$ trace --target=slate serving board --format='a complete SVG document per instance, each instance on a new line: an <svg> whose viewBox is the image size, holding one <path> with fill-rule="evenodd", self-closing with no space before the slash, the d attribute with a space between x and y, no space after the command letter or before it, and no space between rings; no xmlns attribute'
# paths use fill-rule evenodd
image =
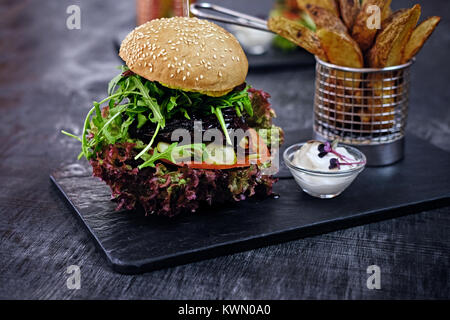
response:
<svg viewBox="0 0 450 320"><path fill-rule="evenodd" d="M329 200L316 199L302 192L293 179L285 178L285 167L274 191L281 196L264 200L251 200L219 208L210 208L198 213L169 219L162 217L145 217L139 212L114 212L115 204L111 202L109 188L101 181L92 177L87 164L82 162L66 166L51 175L51 179L62 193L86 227L114 270L121 273L134 274L191 262L259 247L406 214L417 212L426 208L450 204L450 153L445 152L414 136L407 136L405 159L392 166L377 168L366 168L352 185L339 197ZM298 141L306 140L304 133L290 134L291 140L298 136Z"/></svg>

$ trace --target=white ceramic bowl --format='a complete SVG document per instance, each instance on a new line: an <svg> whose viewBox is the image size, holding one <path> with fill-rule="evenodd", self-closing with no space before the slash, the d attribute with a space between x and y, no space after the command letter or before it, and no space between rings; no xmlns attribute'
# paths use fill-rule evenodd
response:
<svg viewBox="0 0 450 320"><path fill-rule="evenodd" d="M272 44L274 36L272 33L253 29L246 27L234 25L229 25L228 27L232 34L233 33L240 43L246 52L252 55L261 55L267 52Z"/></svg>
<svg viewBox="0 0 450 320"><path fill-rule="evenodd" d="M356 148L345 145L339 145L343 147L355 158L356 162L362 162L365 164L360 164L348 169L330 172L309 170L294 165L292 161L296 151L300 149L306 142L302 143L295 144L286 149L283 155L284 160L295 180L302 189L305 192L312 196L325 199L334 198L343 192L365 168L366 159L365 155Z"/></svg>

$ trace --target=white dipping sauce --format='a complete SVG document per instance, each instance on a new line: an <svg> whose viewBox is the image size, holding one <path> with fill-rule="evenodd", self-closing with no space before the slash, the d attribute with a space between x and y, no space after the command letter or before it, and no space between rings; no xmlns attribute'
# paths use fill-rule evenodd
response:
<svg viewBox="0 0 450 320"><path fill-rule="evenodd" d="M330 172L341 171L347 170L355 167L355 165L344 165L339 168L329 169L331 159L336 158L342 163L346 161L339 159L337 155L330 152L321 158L319 156L320 150L319 152L318 148L322 143L318 141L313 141L305 144L295 153L292 161L294 165L304 169L316 171ZM335 151L340 154L344 156L349 162L355 162L355 158L343 147L337 147Z"/></svg>
<svg viewBox="0 0 450 320"><path fill-rule="evenodd" d="M324 172L322 174L302 172L295 170L291 170L294 177L297 182L302 188L306 192L314 196L322 198L331 198L337 196L349 186L358 174L358 171L353 172L348 171L358 166L357 164L349 165L344 165L330 170L330 160L334 158L338 159L339 163L352 162L356 162L355 157L348 152L345 147L338 147L334 150L345 158L343 160L336 154L329 152L321 158L319 155L319 147L322 143L318 141L311 141L304 144L300 149L296 151L291 161L294 166L307 170ZM344 175L332 175L341 171ZM347 174L344 172L350 172Z"/></svg>

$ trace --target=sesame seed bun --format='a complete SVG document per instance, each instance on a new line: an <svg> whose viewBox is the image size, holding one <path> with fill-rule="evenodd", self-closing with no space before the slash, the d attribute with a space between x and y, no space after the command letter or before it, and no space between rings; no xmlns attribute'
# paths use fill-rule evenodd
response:
<svg viewBox="0 0 450 320"><path fill-rule="evenodd" d="M156 81L168 87L186 91L199 92L212 96L221 96L229 92L235 87L244 83L248 70L248 61L239 43L233 35L217 25L208 21L195 18L176 17L153 20L138 27L128 35L122 43L120 50L120 56L125 62L131 71L151 81Z"/></svg>

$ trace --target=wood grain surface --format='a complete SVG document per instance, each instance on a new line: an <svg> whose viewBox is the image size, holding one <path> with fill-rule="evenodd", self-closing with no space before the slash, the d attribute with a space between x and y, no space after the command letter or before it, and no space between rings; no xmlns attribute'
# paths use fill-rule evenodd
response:
<svg viewBox="0 0 450 320"><path fill-rule="evenodd" d="M412 215L295 241L136 276L127 276L113 273L82 226L64 202L47 176L59 166L73 162L79 151L79 143L58 133L62 129L79 134L84 116L93 101L105 96L107 83L118 71L114 68L120 63L113 49L114 34L130 27L134 21L134 1L77 0L82 10L82 30L66 29L67 2L50 0L2 0L0 7L0 170L0 298L7 299L307 299L449 299L450 208L432 209ZM450 43L448 22L444 19L419 56L413 68L409 131L450 152L450 107L448 50ZM278 123L288 129L311 127L314 68L298 68L290 70L252 72L248 79L253 86L269 91L278 114ZM232 0L225 5L255 14L270 7L270 2L258 0L238 1ZM450 13L450 3L444 0L423 2L423 16ZM374 264L381 267L381 290L370 290L366 288L367 267ZM68 265L78 265L81 269L81 290L69 290L66 285ZM394 9L413 5L413 1L394 0Z"/></svg>

